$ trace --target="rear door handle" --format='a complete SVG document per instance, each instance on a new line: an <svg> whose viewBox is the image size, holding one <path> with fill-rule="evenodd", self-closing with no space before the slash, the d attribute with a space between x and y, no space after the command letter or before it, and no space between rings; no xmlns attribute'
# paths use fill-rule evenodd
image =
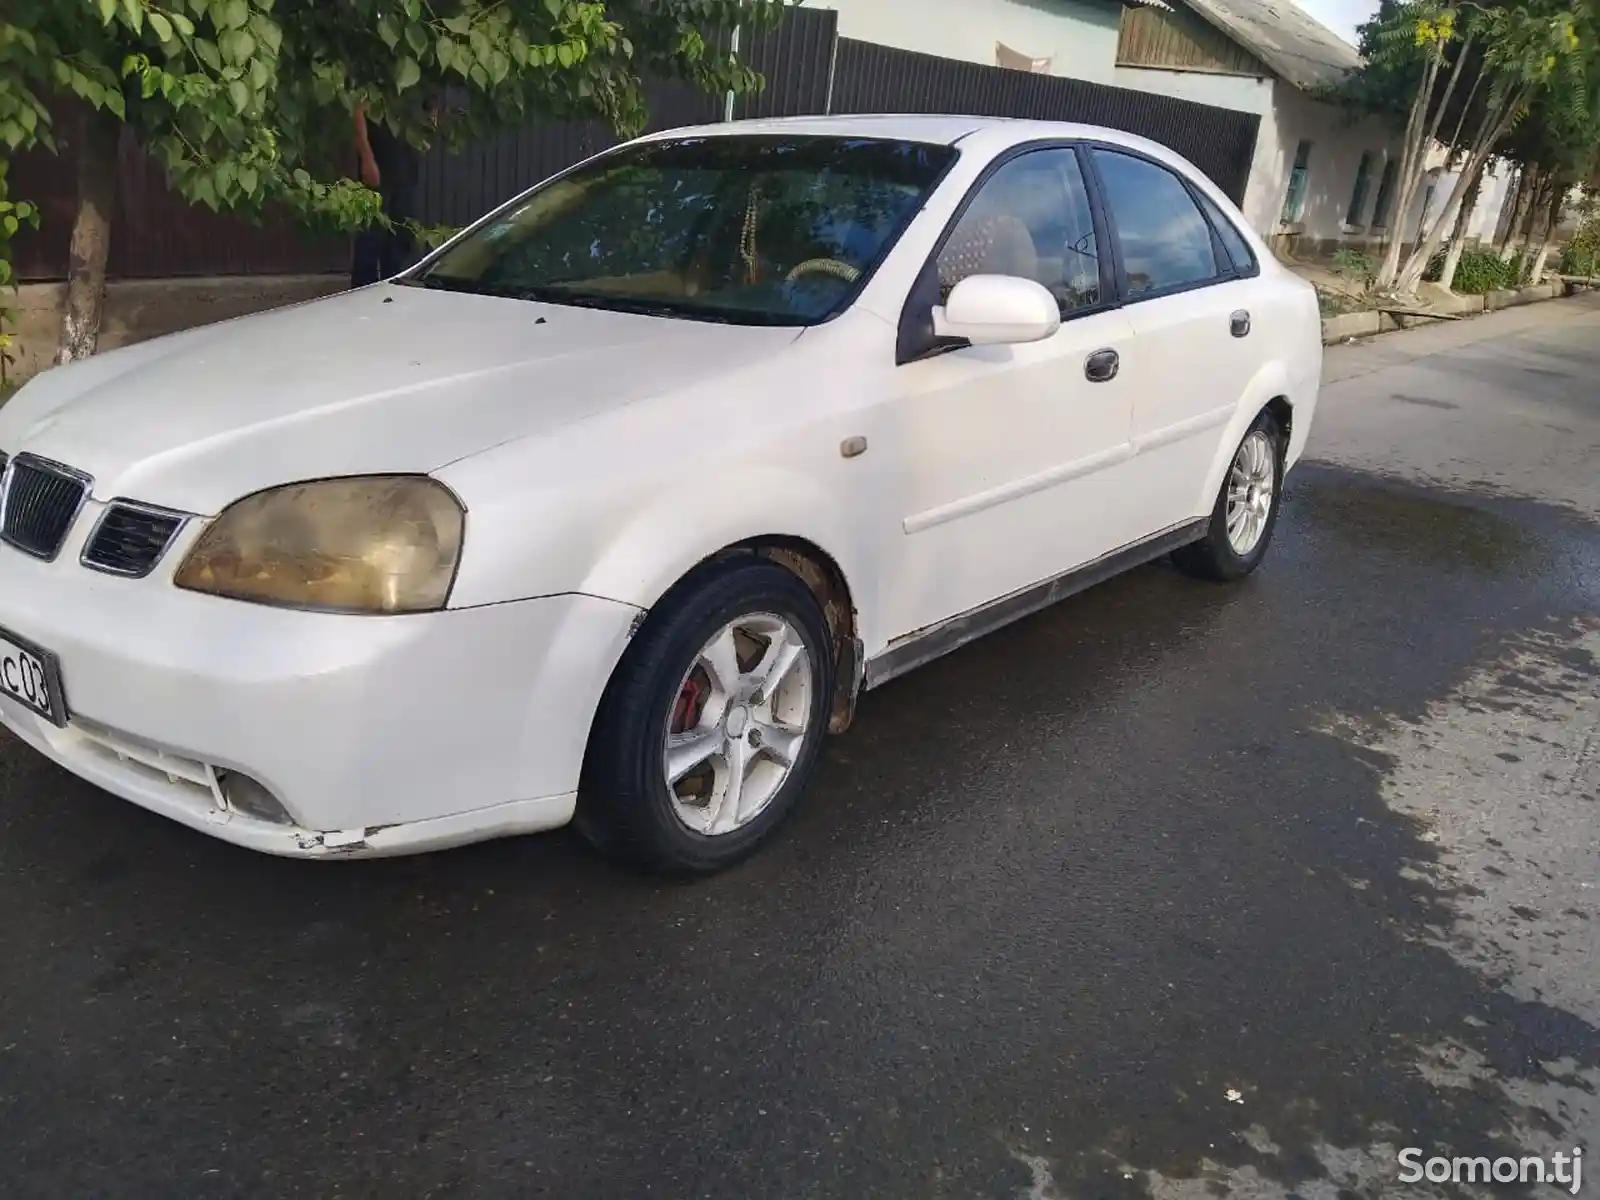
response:
<svg viewBox="0 0 1600 1200"><path fill-rule="evenodd" d="M1117 375L1120 365L1119 353L1111 349L1103 349L1089 355L1085 362L1085 377L1092 382L1104 382L1112 380Z"/></svg>
<svg viewBox="0 0 1600 1200"><path fill-rule="evenodd" d="M1251 329L1251 314L1246 310L1241 309L1233 312L1230 316L1230 331L1232 336L1236 338L1242 338L1248 335Z"/></svg>

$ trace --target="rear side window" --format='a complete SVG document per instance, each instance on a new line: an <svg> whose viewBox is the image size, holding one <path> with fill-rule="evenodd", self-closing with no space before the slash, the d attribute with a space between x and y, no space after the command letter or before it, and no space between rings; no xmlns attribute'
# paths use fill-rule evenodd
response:
<svg viewBox="0 0 1600 1200"><path fill-rule="evenodd" d="M1204 192L1198 193L1201 205L1205 210L1225 248L1234 270L1241 274L1249 274L1255 266L1254 257L1238 228Z"/></svg>
<svg viewBox="0 0 1600 1200"><path fill-rule="evenodd" d="M1096 149L1095 158L1120 246L1129 299L1212 280L1231 268L1219 264L1210 228L1185 184L1174 173L1147 160L1112 151Z"/></svg>

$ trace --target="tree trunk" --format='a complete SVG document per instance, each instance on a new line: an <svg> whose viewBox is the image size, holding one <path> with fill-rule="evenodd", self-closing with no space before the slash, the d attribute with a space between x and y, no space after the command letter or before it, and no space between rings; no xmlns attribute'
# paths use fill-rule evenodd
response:
<svg viewBox="0 0 1600 1200"><path fill-rule="evenodd" d="M1402 245L1402 238L1391 227L1384 245L1384 252L1374 284L1376 290L1387 290L1398 275Z"/></svg>
<svg viewBox="0 0 1600 1200"><path fill-rule="evenodd" d="M1532 285L1541 283L1550 248L1549 242L1547 240L1538 250L1528 275L1528 283Z"/></svg>
<svg viewBox="0 0 1600 1200"><path fill-rule="evenodd" d="M122 124L108 111L87 110L81 119L76 146L77 209L71 237L66 304L55 363L64 364L93 355L100 329L118 169L118 145Z"/></svg>
<svg viewBox="0 0 1600 1200"><path fill-rule="evenodd" d="M1452 288L1454 276L1457 270L1480 191L1482 176L1482 168L1471 182L1459 209L1448 247L1439 282L1446 291Z"/></svg>
<svg viewBox="0 0 1600 1200"><path fill-rule="evenodd" d="M1536 285L1541 282L1543 272L1548 258L1552 237L1557 228L1568 189L1568 185L1561 180L1553 176L1550 200L1546 210L1538 251L1530 271L1528 282Z"/></svg>
<svg viewBox="0 0 1600 1200"><path fill-rule="evenodd" d="M1512 247L1517 227L1529 202L1531 190L1536 180L1537 168L1531 164L1525 164L1520 168L1512 196L1510 213L1506 215L1503 230L1496 238L1496 248L1503 261L1508 261L1512 255Z"/></svg>
<svg viewBox="0 0 1600 1200"><path fill-rule="evenodd" d="M1527 164L1523 170L1523 174L1512 215L1501 250L1501 259L1508 262L1518 254L1519 240L1523 237L1528 222L1534 210L1543 183L1541 171L1537 164Z"/></svg>
<svg viewBox="0 0 1600 1200"><path fill-rule="evenodd" d="M1391 197L1391 209L1388 217L1391 233L1374 282L1375 290L1386 291L1392 287L1400 269L1404 228L1417 185L1414 175L1421 179L1419 168L1425 159L1427 149L1422 140L1427 126L1428 106L1442 53L1437 46L1430 55L1418 93L1414 98L1401 144L1401 155L1395 182L1397 193Z"/></svg>
<svg viewBox="0 0 1600 1200"><path fill-rule="evenodd" d="M1527 85L1513 90L1485 114L1462 173L1457 179L1441 213L1424 237L1419 229L1419 242L1400 271L1395 287L1402 295L1414 291L1431 257L1442 243L1446 225L1444 218L1463 198L1469 180L1475 180L1486 164L1495 147L1525 106L1528 95Z"/></svg>
<svg viewBox="0 0 1600 1200"><path fill-rule="evenodd" d="M1537 187L1530 189L1529 202L1525 212L1519 214L1521 221L1521 229L1508 245L1508 252L1504 257L1506 262L1521 258L1522 262L1516 282L1520 284L1526 272L1528 251L1539 216L1547 204L1547 189L1552 177L1547 172L1540 171Z"/></svg>
<svg viewBox="0 0 1600 1200"><path fill-rule="evenodd" d="M1425 233L1419 229L1418 242L1399 274L1396 284L1397 290L1403 294L1412 293L1420 281L1427 264L1442 242L1446 224L1445 217L1453 206L1461 201L1468 179L1475 179L1485 166L1490 152L1487 145L1472 153L1462 174L1457 180L1439 216Z"/></svg>

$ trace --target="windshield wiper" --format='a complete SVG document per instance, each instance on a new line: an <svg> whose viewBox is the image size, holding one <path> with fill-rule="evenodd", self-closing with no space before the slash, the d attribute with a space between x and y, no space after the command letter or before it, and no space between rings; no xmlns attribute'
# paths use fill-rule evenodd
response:
<svg viewBox="0 0 1600 1200"><path fill-rule="evenodd" d="M399 285L610 311L616 311L664 318L683 319L725 324L762 325L787 324L779 315L756 310L747 311L729 311L675 303L663 300L576 290L563 285L516 286L509 284L486 283L453 276L426 274L394 281Z"/></svg>
<svg viewBox="0 0 1600 1200"><path fill-rule="evenodd" d="M472 294L501 294L474 281L458 277L433 274L426 274L394 280L395 285Z"/></svg>
<svg viewBox="0 0 1600 1200"><path fill-rule="evenodd" d="M705 320L720 323L734 323L734 319L723 314L676 304L668 301L573 290L560 286L542 286L523 289L516 293L519 298L536 301L670 318Z"/></svg>

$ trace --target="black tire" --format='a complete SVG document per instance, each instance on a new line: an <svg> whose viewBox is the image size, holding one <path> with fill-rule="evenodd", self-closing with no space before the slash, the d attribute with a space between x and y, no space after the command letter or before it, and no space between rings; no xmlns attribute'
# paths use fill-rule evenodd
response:
<svg viewBox="0 0 1600 1200"><path fill-rule="evenodd" d="M1201 540L1172 552L1173 562L1183 571L1196 577L1219 582L1232 582L1247 576L1260 565L1270 545L1282 502L1285 446L1280 426L1270 411L1263 410L1245 433L1230 459L1204 536ZM1260 537L1248 553L1241 555L1234 550L1228 535L1228 494L1234 463L1241 449L1254 435L1265 433L1271 446L1273 490L1268 513Z"/></svg>
<svg viewBox="0 0 1600 1200"><path fill-rule="evenodd" d="M825 618L810 589L788 569L751 555L705 563L679 583L653 608L628 647L601 699L587 749L574 826L603 855L655 870L691 874L715 873L747 857L776 830L798 802L819 756L831 705L835 658ZM790 772L764 809L738 829L712 836L693 830L677 816L664 776L664 735L683 680L706 643L729 622L754 613L768 613L789 620L805 645L813 671L807 732Z"/></svg>

